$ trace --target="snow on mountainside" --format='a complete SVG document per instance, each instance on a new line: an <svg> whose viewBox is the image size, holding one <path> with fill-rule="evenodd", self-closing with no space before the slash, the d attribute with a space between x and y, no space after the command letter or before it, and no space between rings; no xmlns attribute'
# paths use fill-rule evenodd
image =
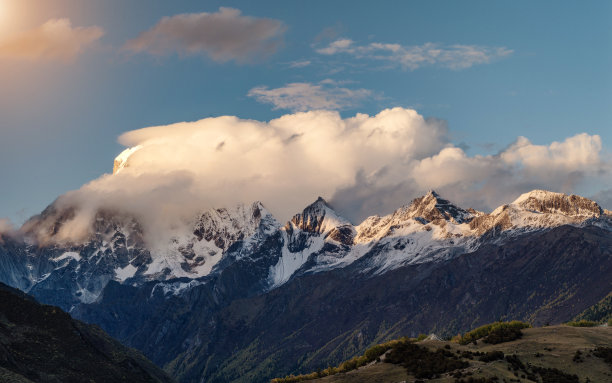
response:
<svg viewBox="0 0 612 383"><path fill-rule="evenodd" d="M510 204L501 206L489 214L459 207L432 191L384 217L371 216L356 227L340 216L325 200L319 198L283 226L258 202L229 209L212 209L196 215L192 221L174 229L167 240L147 241L138 218L111 211L97 211L86 239L75 242L54 240L62 231L63 226L75 216L74 208L59 209L53 205L26 223L21 230L27 240L22 244L12 244L19 257L3 263L10 265L10 271L0 272L0 280L15 284L40 296L61 289L72 292L72 298L57 303L67 307L78 302L94 302L109 280L132 284L158 280L164 293L179 294L200 283L173 282L176 278L199 280L235 264L242 264L244 274L257 271L258 278L266 279L261 288L272 289L284 284L295 275L320 272L354 264L359 272L380 274L403 265L443 260L472 251L491 240L500 243L524 232L545 230L566 224L578 226L592 223L612 231L611 218L595 202L582 197L537 190L522 195Z"/></svg>
<svg viewBox="0 0 612 383"><path fill-rule="evenodd" d="M478 217L471 222L471 226L476 234L481 234L495 227L499 227L503 230L514 230L521 231L541 229L559 226L567 224L573 225L580 224L590 219L602 217L604 212L597 203L584 197L540 190L535 190L524 194L508 205L500 206L490 214Z"/></svg>
<svg viewBox="0 0 612 383"><path fill-rule="evenodd" d="M142 227L136 218L109 211L97 212L85 239L72 242L61 239L55 240L63 225L75 215L72 207L61 211L50 205L40 216L33 218L25 224L22 230L31 244L27 248L27 269L31 271L26 277L30 282L18 287L28 291L49 291L60 288L72 291L75 299L81 302L94 302L106 284L111 280L130 284L179 278L195 279L208 275L221 260L224 253L234 242L247 240L259 233L267 234L281 227L261 203L256 202L249 206L239 205L232 209L212 209L196 216L192 222L171 232L167 240L145 241Z"/></svg>
<svg viewBox="0 0 612 383"><path fill-rule="evenodd" d="M501 206L488 214L471 209L464 210L443 199L433 191L422 197L415 199L410 206L403 207L385 217L371 216L356 228L358 233L355 242L363 244L377 241L374 251L367 253L371 258L367 269L381 272L398 267L404 264L419 263L452 257L456 255L477 249L485 241L504 241L525 232L549 229L563 225L583 225L601 217L605 221L604 225L609 227L609 219L602 215L603 211L595 202L583 197L539 190L535 190L524 194L510 204ZM483 239L486 233L494 234Z"/></svg>
<svg viewBox="0 0 612 383"><path fill-rule="evenodd" d="M122 169L129 166L128 161L129 157L142 148L141 144L136 146L126 149L119 154L114 160L113 169L113 174L117 174Z"/></svg>
<svg viewBox="0 0 612 383"><path fill-rule="evenodd" d="M260 202L256 202L249 206L239 204L233 209L212 209L201 214L194 224L189 226L193 228L191 231L177 232L172 236L169 244L161 242L151 249L153 260L144 273L152 279L161 280L179 277L190 278L196 278L208 275L219 262L227 249L236 242L246 240L261 230L267 233L277 230L280 225L263 206Z"/></svg>
<svg viewBox="0 0 612 383"><path fill-rule="evenodd" d="M318 263L324 263L322 258L326 256L334 258L335 253L349 250L356 232L354 228L350 222L336 213L323 198L319 197L316 201L304 209L302 213L297 214L285 226L282 233L284 245L282 249L282 255L276 264L271 268L269 277L272 287L276 287L286 282L295 272L301 268L314 256L318 254Z"/></svg>

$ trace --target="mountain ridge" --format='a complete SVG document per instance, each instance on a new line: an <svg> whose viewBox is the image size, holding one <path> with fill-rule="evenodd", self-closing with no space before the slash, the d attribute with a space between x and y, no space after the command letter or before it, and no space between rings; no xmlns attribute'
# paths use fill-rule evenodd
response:
<svg viewBox="0 0 612 383"><path fill-rule="evenodd" d="M137 348L184 383L207 381L259 382L281 374L311 370L352 357L371 343L418 332L451 333L508 316L540 324L568 320L601 300L612 288L609 276L612 271L611 218L598 205L577 197L536 191L488 213L458 207L432 191L388 215L370 217L355 227L320 197L283 225L259 203L203 211L185 225L177 226L169 242L158 241L159 250L149 246L137 220L98 211L93 238L82 244L38 244L7 236L0 246L0 279L24 289L43 302L58 305L81 320L97 324L129 346ZM44 228L59 233L62 226L48 219ZM71 214L55 211L61 218Z"/></svg>
<svg viewBox="0 0 612 383"><path fill-rule="evenodd" d="M270 263L263 290L276 288L300 273L321 272L349 265L362 258L370 260L364 271L382 273L405 264L442 260L477 248L488 241L505 241L521 233L549 229L567 224L580 226L592 222L612 228L611 219L597 203L582 197L538 190L525 193L511 203L501 206L489 213L459 207L432 190L386 216L371 216L356 226L340 215L321 196L282 226L261 202L227 208L210 209L197 214L192 220L172 231L168 239L160 239L151 244L147 239L143 226L137 218L120 212L100 210L95 213L87 240L80 242L53 241L56 236L63 239L65 225L76 215L74 206L55 203L25 223L19 231L24 239L10 241L11 253L23 253L18 264L8 265L0 279L49 300L53 289L62 288L72 290L72 295L53 302L68 310L80 302L89 303L97 300L105 285L111 280L123 283L141 284L148 281L167 281L179 278L197 280L217 273L238 259L251 256L255 247L268 238L276 238L277 255L263 263Z"/></svg>

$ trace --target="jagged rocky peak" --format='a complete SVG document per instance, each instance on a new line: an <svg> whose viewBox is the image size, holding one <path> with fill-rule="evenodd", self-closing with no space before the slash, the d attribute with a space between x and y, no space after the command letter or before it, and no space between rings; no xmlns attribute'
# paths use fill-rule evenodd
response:
<svg viewBox="0 0 612 383"><path fill-rule="evenodd" d="M318 197L318 199L304 209L302 213L298 213L292 218L290 223L305 232L320 233L328 233L338 227L352 227L349 221L337 214L334 210L322 197Z"/></svg>
<svg viewBox="0 0 612 383"><path fill-rule="evenodd" d="M435 238L449 238L463 235L470 229L462 224L471 222L474 218L484 214L473 209L465 210L444 199L436 192L432 190L426 194L413 200L410 205L405 205L389 215L383 217L375 216L369 217L356 228L358 233L355 242L360 243L365 243L387 237L409 235L417 232L434 230L431 235Z"/></svg>
<svg viewBox="0 0 612 383"><path fill-rule="evenodd" d="M581 224L589 219L601 217L604 212L597 203L587 198L575 195L570 195L542 190L533 190L520 196L510 204L500 206L491 213L477 217L470 222L471 228L475 230L478 235L493 229L504 230L515 228L548 228L568 224Z"/></svg>
<svg viewBox="0 0 612 383"><path fill-rule="evenodd" d="M523 194L511 204L527 210L542 213L560 214L572 217L599 217L603 212L602 208L594 201L587 198L576 195L570 195L542 190L534 190Z"/></svg>
<svg viewBox="0 0 612 383"><path fill-rule="evenodd" d="M474 214L455 205L449 201L443 198L437 193L435 191L431 190L424 196L414 199L406 211L406 214L412 218L420 218L429 222L438 223L442 221L448 221L459 224L469 222L474 216Z"/></svg>
<svg viewBox="0 0 612 383"><path fill-rule="evenodd" d="M237 241L242 240L254 234L262 223L268 226L279 226L278 223L262 204L261 202L257 201L249 205L239 204L235 207L230 209L226 208L211 209L201 214L196 222L193 233L199 240L213 241L217 247L225 251L230 246Z"/></svg>

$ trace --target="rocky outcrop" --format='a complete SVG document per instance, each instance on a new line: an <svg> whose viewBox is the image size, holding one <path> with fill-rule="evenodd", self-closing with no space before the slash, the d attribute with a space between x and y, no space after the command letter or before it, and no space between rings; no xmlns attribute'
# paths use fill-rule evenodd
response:
<svg viewBox="0 0 612 383"><path fill-rule="evenodd" d="M541 190L535 190L524 194L512 203L525 209L545 214L561 214L572 217L599 217L603 212L602 208L594 201L587 198L575 195L568 195Z"/></svg>
<svg viewBox="0 0 612 383"><path fill-rule="evenodd" d="M447 200L442 198L434 191L431 191L424 196L414 199L411 204L405 212L406 218L420 218L438 225L444 221L448 221L459 224L471 221L474 216L475 215L453 204Z"/></svg>

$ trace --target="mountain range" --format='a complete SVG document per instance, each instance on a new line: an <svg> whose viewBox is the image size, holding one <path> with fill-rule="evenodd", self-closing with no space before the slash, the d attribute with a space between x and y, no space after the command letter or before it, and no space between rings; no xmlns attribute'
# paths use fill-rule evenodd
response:
<svg viewBox="0 0 612 383"><path fill-rule="evenodd" d="M139 218L111 209L95 211L93 222L83 223L87 235L75 239L65 234L79 207L54 204L25 223L18 233L0 234L0 281L29 293L42 302L59 306L78 319L97 324L125 344L138 349L181 382L265 381L272 377L313 370L348 359L375 343L402 336L434 331L442 337L499 319L523 319L537 325L567 321L612 292L612 214L587 198L536 189L488 213L461 208L432 191L386 216L373 216L354 226L320 197L283 225L260 202L199 212L165 238L152 238Z"/></svg>

